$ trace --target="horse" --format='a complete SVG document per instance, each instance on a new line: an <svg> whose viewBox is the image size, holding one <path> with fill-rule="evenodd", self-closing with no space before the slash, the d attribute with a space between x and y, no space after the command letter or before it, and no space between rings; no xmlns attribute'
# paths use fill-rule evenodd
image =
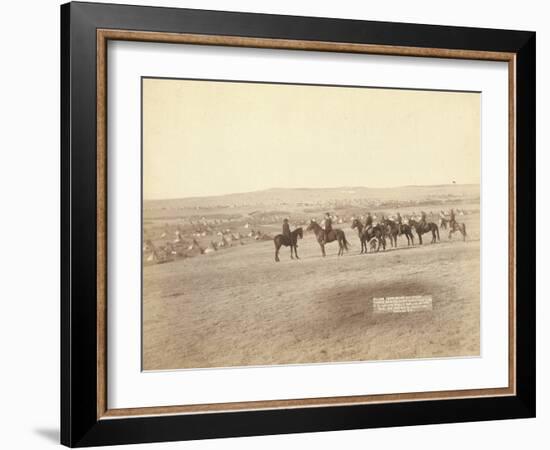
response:
<svg viewBox="0 0 550 450"><path fill-rule="evenodd" d="M439 229L436 223L430 222L418 222L413 219L409 219L409 226L414 227L418 236L420 245L423 245L422 238L422 234L430 232L432 233L432 237L431 244L435 243L439 240L440 241L439 233Z"/></svg>
<svg viewBox="0 0 550 450"><path fill-rule="evenodd" d="M439 221L439 225L440 229L447 229L449 225L450 220L446 218L440 217Z"/></svg>
<svg viewBox="0 0 550 450"><path fill-rule="evenodd" d="M386 234L390 237L390 243L392 247L397 247L397 236L403 234L407 237L408 246L414 245L414 238L410 226L406 224L400 224L390 219L386 219L383 223L385 230Z"/></svg>
<svg viewBox="0 0 550 450"><path fill-rule="evenodd" d="M325 244L336 241L338 242L339 246L338 256L342 256L344 253L344 251L348 251L348 245L349 243L346 239L344 232L340 229L332 229L329 233L325 243L325 233L322 227L318 223L313 220L311 220L306 230L307 231L313 231L316 236L317 241L321 248L323 258L326 256L325 248Z"/></svg>
<svg viewBox="0 0 550 450"><path fill-rule="evenodd" d="M290 246L290 253L291 259L294 259L293 253L296 257L296 259L300 259L297 253L297 240L303 238L303 229L300 227L292 231L290 237L290 242L287 237L281 234L276 235L273 239L275 247L275 261L279 263L279 251L281 246Z"/></svg>
<svg viewBox="0 0 550 450"><path fill-rule="evenodd" d="M452 225L449 224L449 239L453 238L452 237L452 234L458 231L462 234L463 240L464 242L466 239L467 234L466 231L466 227L464 223L459 223L455 221L454 220Z"/></svg>
<svg viewBox="0 0 550 450"><path fill-rule="evenodd" d="M370 244L372 250L379 251L381 244L384 251L386 247L386 243L383 229L377 225L369 228L364 226L359 219L354 219L351 226L352 229L357 229L359 238L361 243L361 254L368 252L368 244Z"/></svg>

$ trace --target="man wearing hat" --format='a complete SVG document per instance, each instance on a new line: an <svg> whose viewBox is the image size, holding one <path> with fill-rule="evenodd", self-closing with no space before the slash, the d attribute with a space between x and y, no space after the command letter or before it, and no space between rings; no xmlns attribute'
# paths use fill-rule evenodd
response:
<svg viewBox="0 0 550 450"><path fill-rule="evenodd" d="M324 224L324 239L325 243L328 242L329 234L332 230L332 220L329 212L328 214L328 211L325 215Z"/></svg>
<svg viewBox="0 0 550 450"><path fill-rule="evenodd" d="M421 211L421 216L420 223L423 227L424 226L427 224L427 217L425 212L423 211Z"/></svg>
<svg viewBox="0 0 550 450"><path fill-rule="evenodd" d="M454 209L451 209L450 211L450 215L449 226L451 230L454 230L457 223L456 221Z"/></svg>
<svg viewBox="0 0 550 450"><path fill-rule="evenodd" d="M373 218L370 212L367 212L366 223L366 224L365 228L367 232L371 232L370 231L373 225Z"/></svg>
<svg viewBox="0 0 550 450"><path fill-rule="evenodd" d="M288 243L290 245L292 244L291 239L291 233L290 229L289 222L288 218L285 218L283 222L283 224L282 233L285 239Z"/></svg>
<svg viewBox="0 0 550 450"><path fill-rule="evenodd" d="M400 214L400 212L397 212L396 222L398 225L398 231L400 236L402 232L402 227L403 221L402 217Z"/></svg>

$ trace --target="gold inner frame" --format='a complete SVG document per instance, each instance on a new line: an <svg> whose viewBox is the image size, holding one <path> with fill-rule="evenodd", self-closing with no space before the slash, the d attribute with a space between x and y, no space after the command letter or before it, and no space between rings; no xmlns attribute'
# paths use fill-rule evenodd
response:
<svg viewBox="0 0 550 450"><path fill-rule="evenodd" d="M428 48L349 43L240 37L232 36L167 33L106 29L97 29L97 232L97 419L109 419L132 416L141 416L227 412L249 410L281 409L411 401L451 399L481 397L511 396L516 394L516 267L515 263L516 243L515 229L516 211L515 133L516 125L516 54L512 53L436 48ZM509 83L509 157L508 184L509 228L508 238L509 254L509 299L509 358L508 387L502 388L476 389L351 396L238 402L191 405L156 406L133 408L109 409L107 403L107 294L106 290L107 268L107 232L106 228L107 198L107 44L108 40L114 40L260 48L374 54L404 56L500 61L508 63Z"/></svg>

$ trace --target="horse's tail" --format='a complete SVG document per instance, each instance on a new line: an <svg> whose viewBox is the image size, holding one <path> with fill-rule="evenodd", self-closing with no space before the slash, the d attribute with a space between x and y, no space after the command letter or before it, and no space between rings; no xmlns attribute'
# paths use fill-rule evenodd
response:
<svg viewBox="0 0 550 450"><path fill-rule="evenodd" d="M348 246L349 242L347 240L345 236L345 234L346 233L342 232L343 240L342 238L344 248L347 252L348 250Z"/></svg>

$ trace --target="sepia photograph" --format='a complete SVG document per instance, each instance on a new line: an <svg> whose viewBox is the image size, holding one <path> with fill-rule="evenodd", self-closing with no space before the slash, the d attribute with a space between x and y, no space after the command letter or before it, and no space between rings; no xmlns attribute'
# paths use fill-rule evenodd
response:
<svg viewBox="0 0 550 450"><path fill-rule="evenodd" d="M403 89L384 87L326 85L142 77L142 369L146 371L445 358L480 357L480 212L481 92Z"/></svg>

